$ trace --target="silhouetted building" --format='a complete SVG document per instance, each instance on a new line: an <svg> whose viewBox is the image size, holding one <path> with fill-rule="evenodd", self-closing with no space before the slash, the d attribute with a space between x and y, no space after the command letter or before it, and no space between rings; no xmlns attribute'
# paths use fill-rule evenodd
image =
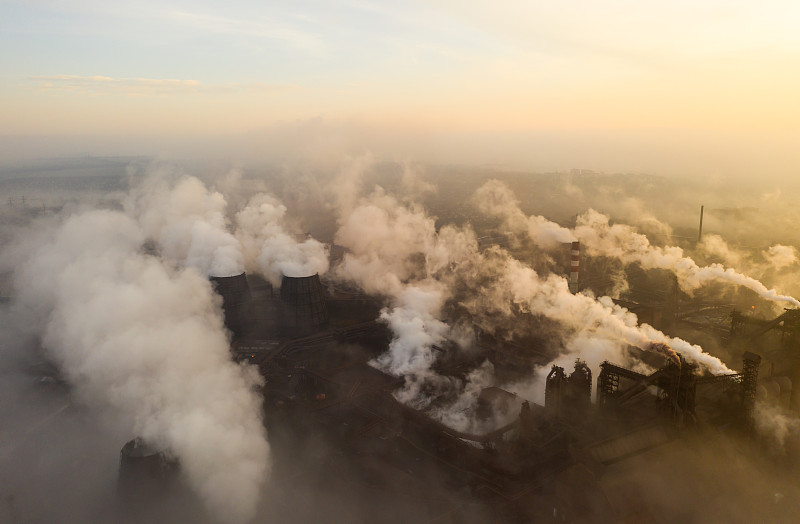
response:
<svg viewBox="0 0 800 524"><path fill-rule="evenodd" d="M591 406L592 373L584 361L576 359L574 370L568 377L562 367L554 365L547 377L545 388L545 407L551 413L569 417L582 414Z"/></svg>

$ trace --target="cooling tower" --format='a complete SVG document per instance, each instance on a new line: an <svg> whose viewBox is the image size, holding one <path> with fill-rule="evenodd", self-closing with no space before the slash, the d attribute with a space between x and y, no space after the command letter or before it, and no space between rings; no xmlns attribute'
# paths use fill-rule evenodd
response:
<svg viewBox="0 0 800 524"><path fill-rule="evenodd" d="M178 463L166 456L166 454L150 446L139 437L126 443L120 453L120 458L118 482L118 494L125 498L133 500L158 496L167 487L177 479Z"/></svg>
<svg viewBox="0 0 800 524"><path fill-rule="evenodd" d="M282 328L290 332L311 332L327 324L329 319L323 289L318 274L305 277L283 277L280 291Z"/></svg>
<svg viewBox="0 0 800 524"><path fill-rule="evenodd" d="M252 301L249 286L245 273L229 277L209 277L217 293L220 294L223 300L223 309L225 317L225 326L237 337L241 336L250 319Z"/></svg>

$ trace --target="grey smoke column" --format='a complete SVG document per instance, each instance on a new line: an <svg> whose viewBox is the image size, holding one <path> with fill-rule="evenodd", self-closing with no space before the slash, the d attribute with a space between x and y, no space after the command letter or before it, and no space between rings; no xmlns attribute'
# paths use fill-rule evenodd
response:
<svg viewBox="0 0 800 524"><path fill-rule="evenodd" d="M323 289L318 274L305 277L295 277L283 276L281 285L280 294L282 306L281 320L284 328L292 332L312 331L326 325L329 320L328 312Z"/></svg>
<svg viewBox="0 0 800 524"><path fill-rule="evenodd" d="M244 272L238 275L227 277L209 277L216 291L223 298L223 308L225 319L225 325L236 337L241 336L246 328L251 316L250 312L252 301L248 281Z"/></svg>

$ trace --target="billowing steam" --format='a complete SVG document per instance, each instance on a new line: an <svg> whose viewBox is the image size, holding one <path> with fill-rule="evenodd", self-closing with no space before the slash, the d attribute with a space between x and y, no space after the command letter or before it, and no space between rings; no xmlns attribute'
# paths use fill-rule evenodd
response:
<svg viewBox="0 0 800 524"><path fill-rule="evenodd" d="M575 241L576 237L571 231L541 216L534 215L528 216L523 213L519 206L519 202L509 188L499 180L490 180L478 189L474 195L473 200L480 211L485 214L502 218L507 229L513 232L524 232L537 244L545 248L552 248L561 244Z"/></svg>
<svg viewBox="0 0 800 524"><path fill-rule="evenodd" d="M306 276L316 273L323 274L328 270L329 260L327 246L310 237L299 243L288 231L286 221L286 207L273 197L265 193L256 194L235 216L235 233L230 233L231 225L226 217L226 200L221 193L210 190L197 178L186 175L176 178L162 169L138 183L125 203L129 213L138 219L148 238L156 243L161 256L178 267L195 267L208 276L234 276L247 270L263 274L274 286L279 286L282 276ZM228 176L226 186L235 186L239 178Z"/></svg>
<svg viewBox="0 0 800 524"><path fill-rule="evenodd" d="M381 319L389 325L394 335L388 351L374 362L383 370L406 379L405 388L396 394L401 401L421 407L431 400L420 394L423 386L442 379L430 369L436 359L434 347L450 337L451 328L440 319L442 307L450 295L450 288L445 283L446 275L468 261L467 254L478 245L473 234L447 226L437 233L434 220L416 205L405 205L378 187L368 198L359 199L340 190L345 186L358 191L357 170L347 169L343 172L346 182L337 184L339 207L345 213L340 219L340 227L336 234L336 242L348 249L336 272L337 277L357 283L365 291L389 297L391 305L382 312ZM455 337L469 342L469 336L461 336Z"/></svg>
<svg viewBox="0 0 800 524"><path fill-rule="evenodd" d="M679 363L675 350L715 372L730 371L720 360L704 353L700 347L667 336L648 325L638 325L636 316L605 298L597 300L589 296L570 294L565 278L555 275L541 276L500 248L481 253L471 227L444 226L437 231L434 221L417 203L400 201L377 188L369 196L359 200L347 194L335 242L349 249L336 272L337 276L357 283L367 292L381 294L390 298L391 305L380 315L393 331L394 337L387 352L377 359L376 364L385 371L405 378L405 388L396 394L400 400L418 407L427 406L426 391L438 389L446 380L435 373L433 367L438 355L435 347L453 336L453 330L443 317L444 306L456 299L456 288L469 289L468 295L457 299L476 321L485 325L500 317L512 317L519 312L548 317L565 325L565 341L581 336L609 340L618 351L631 344L644 350L659 352ZM574 239L572 232L542 219L529 219L520 213L509 214L508 221L516 223L540 241L553 244ZM471 426L458 412L471 402L480 390L472 384L450 381L449 385L462 388L457 401L447 410L434 410L434 415L449 423L458 423L461 429ZM504 187L492 183L479 199L490 209L502 205ZM347 170L348 182L337 185L355 188L353 170ZM481 383L490 383L485 376L492 373L489 366L480 373Z"/></svg>
<svg viewBox="0 0 800 524"><path fill-rule="evenodd" d="M777 270L783 269L798 263L798 256L797 249L791 246L777 244L768 248L764 255L766 260Z"/></svg>
<svg viewBox="0 0 800 524"><path fill-rule="evenodd" d="M623 224L610 224L608 217L591 209L578 217L577 224L572 232L539 216L528 217L520 210L518 202L508 188L496 179L483 185L477 192L474 200L481 211L502 218L506 227L516 234L523 234L545 249L552 248L559 242L568 242L572 238L578 239L588 255L616 258L626 264L638 263L645 269L666 269L675 274L682 289L692 291L711 281L727 282L750 289L765 299L789 304L800 308L800 301L792 297L780 294L775 289L769 289L758 280L718 264L701 267L678 247L674 246L663 247L653 246L645 235L638 233L633 227ZM777 257L786 258L786 250L776 249ZM710 247L719 250L718 244Z"/></svg>
<svg viewBox="0 0 800 524"><path fill-rule="evenodd" d="M709 281L720 281L727 282L750 289L766 300L787 303L795 307L800 307L800 301L790 296L782 295L753 278L718 264L700 267L678 247L660 247L651 245L647 237L636 232L632 227L622 224L610 225L608 217L590 209L578 218L575 233L585 247L588 254L618 258L625 263L638 263L645 268L657 268L669 270L677 276L679 283L684 290L693 291Z"/></svg>
<svg viewBox="0 0 800 524"><path fill-rule="evenodd" d="M262 193L252 197L246 207L236 214L236 236L244 247L245 261L248 269L253 269L264 275L275 287L280 286L282 276L299 277L326 273L329 266L328 250L324 244L312 238L299 242L287 232L285 223L286 207L273 197L267 194Z"/></svg>
<svg viewBox="0 0 800 524"><path fill-rule="evenodd" d="M155 208L143 208L142 198L136 204L142 224L124 213L113 211L92 211L70 217L50 233L48 239L37 246L16 273L17 309L34 326L41 326L43 343L83 401L93 406L107 409L134 433L172 453L179 459L189 483L222 522L245 522L254 516L260 492L268 472L269 449L260 415L261 401L255 390L261 380L255 369L232 363L217 299L204 271L228 273L242 268L223 265L228 259L241 263L221 246L237 246L223 231L218 197L203 190L193 179L185 179L155 202ZM175 261L184 261L190 268L177 268L141 251L144 240L156 231L163 250ZM209 243L201 237L209 232Z"/></svg>
<svg viewBox="0 0 800 524"><path fill-rule="evenodd" d="M427 383L437 380L432 368L436 358L434 346L441 344L446 340L449 330L449 326L437 318L441 305L442 296L439 290L433 289L426 290L412 285L405 288L399 295L395 306L390 309L384 309L381 314L381 319L387 323L394 335L388 350L376 360L377 366L394 375L406 377L405 387L397 394L398 401L417 406L425 403L427 399L422 398L421 388Z"/></svg>
<svg viewBox="0 0 800 524"><path fill-rule="evenodd" d="M512 314L513 310L507 306L512 304L524 312L543 316L557 321L569 329L574 336L592 337L614 341L622 345L631 345L647 351L656 351L677 362L676 350L689 360L697 362L717 374L730 371L719 359L703 352L702 348L680 339L669 337L647 324L639 324L636 315L617 305L608 297L594 298L587 295L570 293L565 277L553 274L540 277L533 269L508 256L497 278L481 290L480 298L467 305L476 312L483 308Z"/></svg>
<svg viewBox="0 0 800 524"><path fill-rule="evenodd" d="M163 257L179 267L195 267L204 274L221 277L237 275L244 271L244 261L240 243L230 232L225 214L226 202L222 194L211 191L197 178L184 175L171 184L169 173L161 172L149 176L140 184L136 186L126 203L129 213L137 218L148 238L157 243Z"/></svg>

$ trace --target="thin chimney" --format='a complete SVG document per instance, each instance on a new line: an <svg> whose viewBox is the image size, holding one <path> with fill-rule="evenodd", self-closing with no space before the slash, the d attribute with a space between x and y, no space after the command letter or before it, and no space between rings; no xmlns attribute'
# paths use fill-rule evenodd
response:
<svg viewBox="0 0 800 524"><path fill-rule="evenodd" d="M701 205L700 220L698 238L698 243L702 241L703 220L704 211L704 207L705 206Z"/></svg>
<svg viewBox="0 0 800 524"><path fill-rule="evenodd" d="M572 293L578 293L578 288L580 268L580 241L576 241L572 242L571 249L570 271L569 282L569 288Z"/></svg>

